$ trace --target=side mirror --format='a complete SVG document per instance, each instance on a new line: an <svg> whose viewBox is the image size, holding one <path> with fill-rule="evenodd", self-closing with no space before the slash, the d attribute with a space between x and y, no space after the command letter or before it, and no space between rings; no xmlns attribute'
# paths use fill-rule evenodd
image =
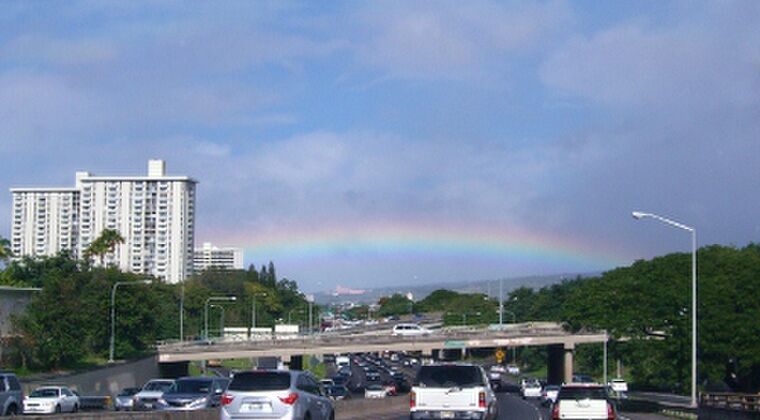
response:
<svg viewBox="0 0 760 420"><path fill-rule="evenodd" d="M218 388L214 391L215 395L222 395L224 391L222 390L224 389Z"/></svg>

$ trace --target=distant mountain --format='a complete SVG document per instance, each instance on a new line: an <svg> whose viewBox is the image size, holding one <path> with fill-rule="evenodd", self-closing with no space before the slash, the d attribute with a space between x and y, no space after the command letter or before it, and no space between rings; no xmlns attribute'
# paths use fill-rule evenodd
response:
<svg viewBox="0 0 760 420"><path fill-rule="evenodd" d="M338 286L333 292L320 292L314 294L316 302L320 304L327 304L351 302L358 303L376 303L379 298L397 293L405 294L410 293L414 296L414 300L420 300L434 291L442 288L464 293L483 293L495 298L499 296L499 280L479 280L475 281L414 285L416 286L392 286L373 289L356 290ZM560 282L566 279L573 279L577 277L596 277L602 273L590 273L576 274L561 274L541 276L531 276L503 279L502 284L503 292L505 296L511 291L520 287L528 287L536 289Z"/></svg>

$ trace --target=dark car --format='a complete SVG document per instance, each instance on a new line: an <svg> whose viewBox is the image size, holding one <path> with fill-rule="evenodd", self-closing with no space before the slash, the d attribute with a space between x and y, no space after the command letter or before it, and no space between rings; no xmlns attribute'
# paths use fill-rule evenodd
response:
<svg viewBox="0 0 760 420"><path fill-rule="evenodd" d="M334 385L325 387L325 392L328 397L333 400L337 400L350 399L352 395L346 386L338 386Z"/></svg>
<svg viewBox="0 0 760 420"><path fill-rule="evenodd" d="M185 377L177 380L171 388L158 400L157 406L158 410L173 411L198 410L208 408L221 406L221 398L226 389L229 384L229 379L224 378L206 377Z"/></svg>

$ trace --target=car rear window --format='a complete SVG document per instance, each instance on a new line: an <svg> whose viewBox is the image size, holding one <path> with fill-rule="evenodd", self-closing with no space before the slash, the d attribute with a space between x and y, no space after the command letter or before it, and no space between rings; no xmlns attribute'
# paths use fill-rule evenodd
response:
<svg viewBox="0 0 760 420"><path fill-rule="evenodd" d="M605 389L602 387L564 387L560 389L558 397L559 400L573 400L592 399L594 400L607 399L607 395Z"/></svg>
<svg viewBox="0 0 760 420"><path fill-rule="evenodd" d="M285 390L290 388L290 374L283 372L243 372L235 375L228 389L234 391L266 391Z"/></svg>
<svg viewBox="0 0 760 420"><path fill-rule="evenodd" d="M474 366L422 366L415 382L418 386L427 387L460 387L483 386L482 376L478 368Z"/></svg>

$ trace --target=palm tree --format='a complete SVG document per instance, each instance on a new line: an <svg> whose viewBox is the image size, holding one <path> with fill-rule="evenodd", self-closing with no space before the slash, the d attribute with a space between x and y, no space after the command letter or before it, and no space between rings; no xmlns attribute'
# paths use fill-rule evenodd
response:
<svg viewBox="0 0 760 420"><path fill-rule="evenodd" d="M0 262L6 262L13 256L11 248L11 244L9 240L0 236Z"/></svg>
<svg viewBox="0 0 760 420"><path fill-rule="evenodd" d="M87 248L84 252L84 258L89 261L94 256L98 256L100 260L100 265L104 266L104 259L106 254L113 252L117 244L124 244L125 240L117 230L109 229L104 229L101 233Z"/></svg>

